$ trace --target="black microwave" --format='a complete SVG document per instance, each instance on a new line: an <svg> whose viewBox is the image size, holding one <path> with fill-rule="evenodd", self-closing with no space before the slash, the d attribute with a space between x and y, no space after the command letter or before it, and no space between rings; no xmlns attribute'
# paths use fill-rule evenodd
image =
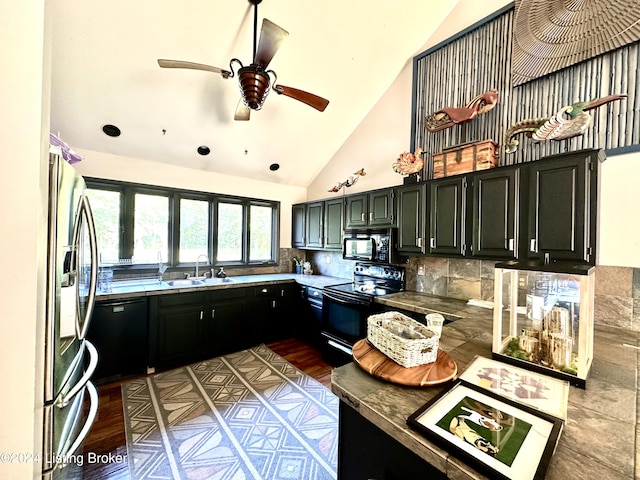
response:
<svg viewBox="0 0 640 480"><path fill-rule="evenodd" d="M369 262L380 263L392 263L393 259L393 239L391 234L385 233L383 234L363 234L347 235L343 240L343 259Z"/></svg>

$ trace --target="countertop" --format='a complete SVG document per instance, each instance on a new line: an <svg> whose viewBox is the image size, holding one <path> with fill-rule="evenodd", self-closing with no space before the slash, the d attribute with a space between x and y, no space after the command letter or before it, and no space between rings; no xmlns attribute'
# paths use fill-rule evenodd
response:
<svg viewBox="0 0 640 480"><path fill-rule="evenodd" d="M135 297L169 294L181 292L200 291L208 289L223 289L256 286L283 283L294 283L323 289L325 286L351 282L350 279L323 275L284 274L278 274L251 275L227 277L227 282L215 279L203 285L176 287L171 286L167 282L171 280L160 282L154 279L137 279L113 281L111 292L97 291L97 301L117 300Z"/></svg>
<svg viewBox="0 0 640 480"><path fill-rule="evenodd" d="M640 455L636 447L639 431L637 411L638 333L611 327L596 327L593 364L587 380L586 390L570 386L567 420L545 478L552 480L581 479L597 479L617 480L639 478L640 472L637 466ZM434 387L406 387L386 382L370 375L352 362L332 371L332 390L341 400L355 409L368 420L453 479L484 479L485 477L406 425L407 417L444 389L446 385ZM462 301L441 298L415 292L401 292L378 299L379 303L421 313L436 311L460 318L444 326L440 348L448 352L456 362L460 374L476 355L491 357L492 327L492 310L468 306Z"/></svg>

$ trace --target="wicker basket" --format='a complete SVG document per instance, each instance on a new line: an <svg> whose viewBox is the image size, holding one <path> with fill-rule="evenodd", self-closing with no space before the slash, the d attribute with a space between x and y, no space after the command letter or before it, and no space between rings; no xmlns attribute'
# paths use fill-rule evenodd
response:
<svg viewBox="0 0 640 480"><path fill-rule="evenodd" d="M424 325L401 313L393 311L374 315L368 316L368 330L367 339L379 350L391 359L402 366L408 368L434 362L437 358L439 337Z"/></svg>

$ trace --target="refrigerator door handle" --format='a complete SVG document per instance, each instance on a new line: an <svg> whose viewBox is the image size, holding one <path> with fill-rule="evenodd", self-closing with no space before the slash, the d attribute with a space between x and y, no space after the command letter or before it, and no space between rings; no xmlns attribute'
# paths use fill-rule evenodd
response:
<svg viewBox="0 0 640 480"><path fill-rule="evenodd" d="M70 446L71 439L68 439L63 448L59 457L64 462L57 465L61 467L65 466L66 464L64 459L69 459L80 446L86 437L96 417L98 408L98 393L96 387L90 382L86 382L85 386L90 398L90 406L86 421L78 435Z"/></svg>
<svg viewBox="0 0 640 480"><path fill-rule="evenodd" d="M68 392L61 392L55 403L56 406L61 407L68 405L75 395L79 393L84 387L90 383L89 381L97 366L98 360L98 354L97 350L93 344L87 340L83 341L89 353L89 364L83 375L73 387L72 386ZM82 347L78 355L83 355Z"/></svg>
<svg viewBox="0 0 640 480"><path fill-rule="evenodd" d="M89 280L88 294L85 314L83 319L80 318L80 310L78 310L76 329L77 337L81 340L85 340L89 326L95 303L97 284L98 260L97 238L94 219L88 196L83 195L80 200L80 204L73 235L74 241L74 248L78 249L81 241L81 225L83 216L86 216L90 250L91 264L91 272ZM76 263L73 268L78 275L77 255L75 255Z"/></svg>

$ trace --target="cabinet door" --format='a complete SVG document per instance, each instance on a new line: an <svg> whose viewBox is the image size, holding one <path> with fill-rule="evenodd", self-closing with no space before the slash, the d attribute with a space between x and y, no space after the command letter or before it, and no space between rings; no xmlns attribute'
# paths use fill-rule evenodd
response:
<svg viewBox="0 0 640 480"><path fill-rule="evenodd" d="M465 254L466 181L466 177L456 177L433 181L429 186L429 243L428 252L434 254L443 254L457 256Z"/></svg>
<svg viewBox="0 0 640 480"><path fill-rule="evenodd" d="M324 227L324 248L330 250L342 250L343 226L343 220L344 202L342 198L330 200L325 201L324 212L325 212Z"/></svg>
<svg viewBox="0 0 640 480"><path fill-rule="evenodd" d="M472 219L473 223L472 230L473 235L471 247L471 254L475 257L485 257L511 259L517 257L517 198L516 193L519 189L519 169L506 169L479 173L472 175Z"/></svg>
<svg viewBox="0 0 640 480"><path fill-rule="evenodd" d="M323 224L324 218L324 202L316 202L312 203L308 203L306 209L306 247L323 248L324 244L324 240L323 236L324 232Z"/></svg>
<svg viewBox="0 0 640 480"><path fill-rule="evenodd" d="M299 204L297 205L293 205L292 210L292 247L306 247L306 204Z"/></svg>
<svg viewBox="0 0 640 480"><path fill-rule="evenodd" d="M249 325L254 333L255 331L254 342L261 343L265 343L284 339L292 335L292 327L291 323L292 318L291 311L296 293L295 284L274 284L254 288L252 309L254 314L251 317Z"/></svg>
<svg viewBox="0 0 640 480"><path fill-rule="evenodd" d="M369 193L368 198L368 224L372 227L390 227L395 226L396 219L395 216L395 190L390 188Z"/></svg>
<svg viewBox="0 0 640 480"><path fill-rule="evenodd" d="M529 211L527 256L548 263L555 260L568 260L589 263L591 254L590 217L595 222L595 214L591 215L590 188L590 157L582 155L570 155L566 157L555 158L552 162L532 162L529 168Z"/></svg>
<svg viewBox="0 0 640 480"><path fill-rule="evenodd" d="M420 254L425 252L424 244L426 207L425 203L426 191L426 185L423 183L399 187L397 192L398 216L398 252L408 254Z"/></svg>
<svg viewBox="0 0 640 480"><path fill-rule="evenodd" d="M346 209L345 228L349 229L361 227L366 227L368 224L368 220L367 216L368 212L368 194L359 194L357 195L351 195L346 198Z"/></svg>
<svg viewBox="0 0 640 480"><path fill-rule="evenodd" d="M152 302L152 312L155 316L156 330L156 367L164 368L187 364L202 359L202 325L204 317L205 303L203 293L180 293L154 298Z"/></svg>

